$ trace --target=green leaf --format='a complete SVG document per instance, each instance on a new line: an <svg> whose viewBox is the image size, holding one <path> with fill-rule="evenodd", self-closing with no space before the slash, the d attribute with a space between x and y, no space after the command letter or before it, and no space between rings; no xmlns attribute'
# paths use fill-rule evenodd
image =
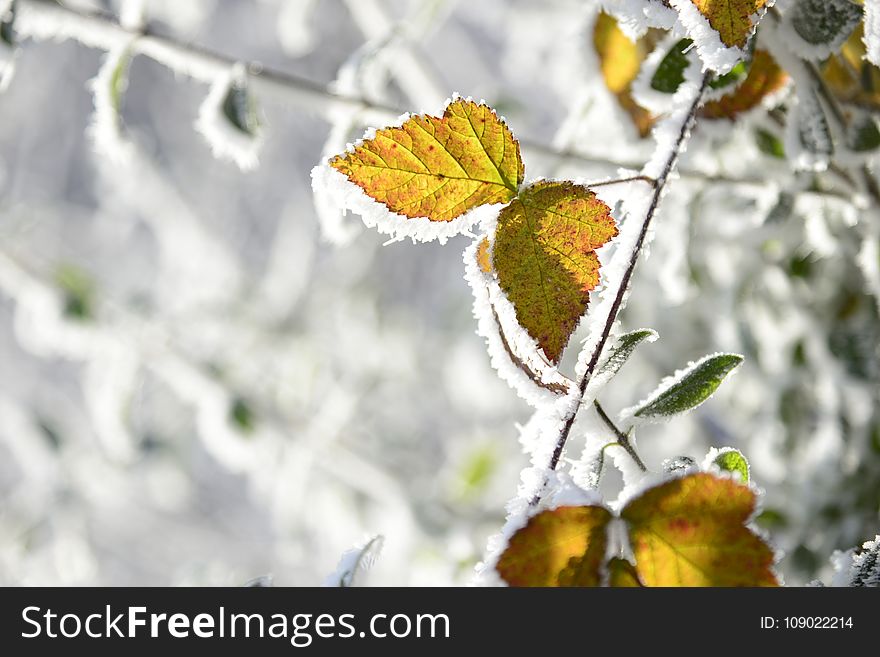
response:
<svg viewBox="0 0 880 657"><path fill-rule="evenodd" d="M846 40L861 20L863 11L861 7L848 0L797 0L796 4L785 14L789 18L796 33L806 42L813 45L832 45L836 47Z"/></svg>
<svg viewBox="0 0 880 657"><path fill-rule="evenodd" d="M743 361L743 357L736 354L719 354L705 357L662 383L652 395L635 409L634 416L646 419L665 418L691 410L706 401L716 390L727 375Z"/></svg>
<svg viewBox="0 0 880 657"><path fill-rule="evenodd" d="M867 152L875 150L880 146L880 130L878 130L877 122L873 116L867 113L860 113L853 119L848 128L847 133L847 146L854 151L859 152Z"/></svg>
<svg viewBox="0 0 880 657"><path fill-rule="evenodd" d="M628 524L629 536L639 578L647 586L779 586L778 581L772 571L774 556L770 547L745 526L755 509L757 495L749 487L729 479L705 473L698 473L674 479L650 489L626 505L620 515Z"/></svg>
<svg viewBox="0 0 880 657"><path fill-rule="evenodd" d="M747 460L741 452L733 448L723 448L718 454L713 461L721 470L729 472L734 472L739 473L742 483L748 483L750 468Z"/></svg>
<svg viewBox="0 0 880 657"><path fill-rule="evenodd" d="M630 357L638 345L644 341L653 342L658 338L658 334L652 329L644 328L631 331L619 337L610 351L607 359L597 372L597 376L601 375L605 375L609 378L615 375Z"/></svg>
<svg viewBox="0 0 880 657"><path fill-rule="evenodd" d="M709 87L715 90L721 89L741 82L746 78L750 69L750 65L745 61L739 61L731 70L724 74L716 77L709 82Z"/></svg>
<svg viewBox="0 0 880 657"><path fill-rule="evenodd" d="M774 158L785 159L785 151L783 142L780 138L768 131L758 127L755 131L755 141L760 151Z"/></svg>
<svg viewBox="0 0 880 657"><path fill-rule="evenodd" d="M589 188L569 182L540 181L525 189L499 213L491 261L500 286L514 307L518 322L538 344L550 362L556 364L589 303L589 292L598 284L600 263L594 251L618 234L608 207Z"/></svg>
<svg viewBox="0 0 880 657"><path fill-rule="evenodd" d="M55 281L64 294L64 313L67 317L78 320L88 320L93 318L93 311L95 291L94 281L88 273L74 265L61 264L55 272Z"/></svg>
<svg viewBox="0 0 880 657"><path fill-rule="evenodd" d="M260 128L259 114L256 103L245 84L238 82L234 82L230 86L222 105L223 114L237 130L249 136L255 136Z"/></svg>
<svg viewBox="0 0 880 657"><path fill-rule="evenodd" d="M229 411L229 417L233 424L244 434L249 434L253 432L255 427L256 421L255 413L250 405L245 399L239 397L234 399Z"/></svg>
<svg viewBox="0 0 880 657"><path fill-rule="evenodd" d="M13 0L4 16L0 16L0 40L9 47L16 47L17 41L14 26L17 8L17 0Z"/></svg>
<svg viewBox="0 0 880 657"><path fill-rule="evenodd" d="M497 573L511 586L524 587L570 587L599 586L601 579L601 567L605 558L607 542L607 526L612 517L607 509L597 506L564 506L556 509L539 512L529 520L526 526L516 532L510 539L496 566Z"/></svg>
<svg viewBox="0 0 880 657"><path fill-rule="evenodd" d="M449 104L441 117L422 115L410 116L401 126L377 130L374 136L359 143L351 151L331 159L329 165L344 174L370 197L386 206L390 211L408 218L423 217L435 222L448 222L480 205L510 202L516 195L525 175L519 145L506 125L487 105L459 98Z"/></svg>
<svg viewBox="0 0 880 657"><path fill-rule="evenodd" d="M690 60L686 53L687 49L691 47L693 43L691 39L686 38L678 41L666 54L658 66L651 80L651 88L657 91L668 94L674 94L685 79L685 71L690 65Z"/></svg>

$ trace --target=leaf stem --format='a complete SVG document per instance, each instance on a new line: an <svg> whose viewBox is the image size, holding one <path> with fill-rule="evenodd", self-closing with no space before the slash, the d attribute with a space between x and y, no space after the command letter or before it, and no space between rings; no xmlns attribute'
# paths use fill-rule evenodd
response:
<svg viewBox="0 0 880 657"><path fill-rule="evenodd" d="M656 185L656 179L646 175L638 175L634 176L597 182L586 183L585 187L592 187L607 186L619 184L623 184L633 182L644 182L652 186Z"/></svg>
<svg viewBox="0 0 880 657"><path fill-rule="evenodd" d="M556 469L569 436L589 382L598 364L599 359L610 336L612 328L620 311L649 229L660 203L664 189L678 161L680 154L695 121L697 112L702 104L712 74L708 71L703 77L701 84L683 121L676 139L660 174L656 181L651 199L636 242L631 252L628 265L621 279L598 342L594 348L585 371L578 381L577 402L573 404L564 417L563 424L548 466L549 471ZM543 491L538 491L529 504L533 507L539 502Z"/></svg>
<svg viewBox="0 0 880 657"><path fill-rule="evenodd" d="M612 431L616 436L618 444L623 447L635 462L642 472L646 472L647 468L635 450L629 439L629 435L623 432L618 428L607 414L601 405L598 400L594 400L593 404L599 416L603 421Z"/></svg>

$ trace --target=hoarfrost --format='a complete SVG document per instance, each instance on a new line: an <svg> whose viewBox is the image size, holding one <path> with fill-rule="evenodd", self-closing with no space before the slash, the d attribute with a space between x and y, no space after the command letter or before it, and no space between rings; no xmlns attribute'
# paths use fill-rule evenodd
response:
<svg viewBox="0 0 880 657"><path fill-rule="evenodd" d="M324 587L351 587L359 585L365 573L371 568L381 551L384 540L381 535L375 535L364 540L345 552L340 559L335 571L326 577L323 583Z"/></svg>
<svg viewBox="0 0 880 657"><path fill-rule="evenodd" d="M233 162L243 171L248 171L258 167L258 155L263 142L263 132L254 102L248 91L247 74L243 64L236 64L223 74L217 76L212 84L209 92L200 108L195 127L206 139L215 157Z"/></svg>
<svg viewBox="0 0 880 657"><path fill-rule="evenodd" d="M89 132L96 150L99 154L108 157L113 163L124 164L130 162L133 154L133 146L126 134L121 114L121 103L128 84L128 73L132 56L133 39L128 43L108 51L96 77L90 83L94 101L94 108Z"/></svg>

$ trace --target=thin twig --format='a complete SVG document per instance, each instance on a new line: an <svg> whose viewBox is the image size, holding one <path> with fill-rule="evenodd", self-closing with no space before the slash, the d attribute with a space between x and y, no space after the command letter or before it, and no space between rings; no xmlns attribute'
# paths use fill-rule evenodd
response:
<svg viewBox="0 0 880 657"><path fill-rule="evenodd" d="M687 139L711 78L711 73L706 73L682 125L673 147L660 175L656 180L652 197L637 240L630 255L629 263L620 282L613 302L598 342L595 347L584 373L578 381L578 396L577 401L566 414L561 432L558 438L548 467L551 471L556 469L569 436L588 384L597 366L599 359L610 336L612 328L620 310L652 221L657 210L666 184L677 163L682 147ZM532 507L540 501L540 490L531 501Z"/></svg>
<svg viewBox="0 0 880 657"><path fill-rule="evenodd" d="M244 63L254 92L305 108L324 118L339 109L355 112L364 124L394 123L404 112L401 108L375 101L363 96L341 94L320 83L304 77L270 68L257 61L244 61L149 30L144 32L132 31L120 25L114 16L106 13L90 13L43 0L18 0L15 26L19 37L37 40L72 39L88 47L109 51L123 44L131 44L131 53L148 58L179 74L210 84L236 64ZM560 149L526 138L519 138L520 146L534 154L617 170L640 170L644 163L623 161L570 149ZM698 170L679 169L679 176L712 184L726 184L751 187L766 187L767 179L756 176L734 177L706 173Z"/></svg>
<svg viewBox="0 0 880 657"><path fill-rule="evenodd" d="M623 447L635 462L642 472L646 472L647 468L635 450L629 439L629 435L625 434L618 428L607 414L601 405L598 400L594 400L593 404L599 416L603 421L612 431L616 436L618 444Z"/></svg>

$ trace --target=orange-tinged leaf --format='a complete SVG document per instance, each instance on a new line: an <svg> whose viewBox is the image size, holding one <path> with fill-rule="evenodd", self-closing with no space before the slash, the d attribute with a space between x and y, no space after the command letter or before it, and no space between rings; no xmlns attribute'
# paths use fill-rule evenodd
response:
<svg viewBox="0 0 880 657"><path fill-rule="evenodd" d="M606 529L612 515L606 508L595 506L566 506L541 512L532 517L526 526L513 535L496 566L497 573L511 586L561 587L599 586L601 578L600 568L605 556L607 542Z"/></svg>
<svg viewBox="0 0 880 657"><path fill-rule="evenodd" d="M767 0L691 0L698 10L708 21L710 25L719 35L722 42L728 46L744 47L753 28L752 17L767 4Z"/></svg>
<svg viewBox="0 0 880 657"><path fill-rule="evenodd" d="M375 136L356 145L353 150L330 160L330 165L345 175L368 195L395 213L411 218L424 217L436 222L450 221L479 205L508 202L515 196L524 174L519 145L506 125L488 106L459 98L447 105L442 117L423 115L410 116L401 126L376 131Z"/></svg>
<svg viewBox="0 0 880 657"><path fill-rule="evenodd" d="M698 473L670 481L648 490L624 508L620 516L628 522L630 541L641 581L647 586L779 586L772 570L773 552L769 546L745 526L755 508L756 496L750 488L731 479L704 473Z"/></svg>
<svg viewBox="0 0 880 657"><path fill-rule="evenodd" d="M652 32L634 42L629 39L619 27L616 19L602 11L598 16L594 29L593 40L595 50L599 58L604 81L610 92L616 96L618 102L631 118L641 137L648 136L655 119L649 111L638 105L632 96L631 87L638 74L643 61L649 54L656 40Z"/></svg>
<svg viewBox="0 0 880 657"><path fill-rule="evenodd" d="M788 75L777 63L770 53L764 50L756 49L746 78L734 89L717 100L707 102L700 111L700 115L706 118L717 119L722 118L733 119L738 115L759 106L765 97L781 89L787 83Z"/></svg>
<svg viewBox="0 0 880 657"><path fill-rule="evenodd" d="M638 574L634 566L627 560L615 557L608 562L609 582L609 587L642 587L644 586L639 579Z"/></svg>
<svg viewBox="0 0 880 657"><path fill-rule="evenodd" d="M489 250L489 242L487 238L483 238L481 242L479 243L476 256L478 265L481 271L485 273L491 273L492 268Z"/></svg>
<svg viewBox="0 0 880 657"><path fill-rule="evenodd" d="M557 363L570 337L589 302L589 293L599 282L599 261L594 251L616 235L617 229L609 208L586 187L568 182L541 181L524 190L499 214L493 251L493 265L501 287L514 307L518 322L535 340L551 363Z"/></svg>

